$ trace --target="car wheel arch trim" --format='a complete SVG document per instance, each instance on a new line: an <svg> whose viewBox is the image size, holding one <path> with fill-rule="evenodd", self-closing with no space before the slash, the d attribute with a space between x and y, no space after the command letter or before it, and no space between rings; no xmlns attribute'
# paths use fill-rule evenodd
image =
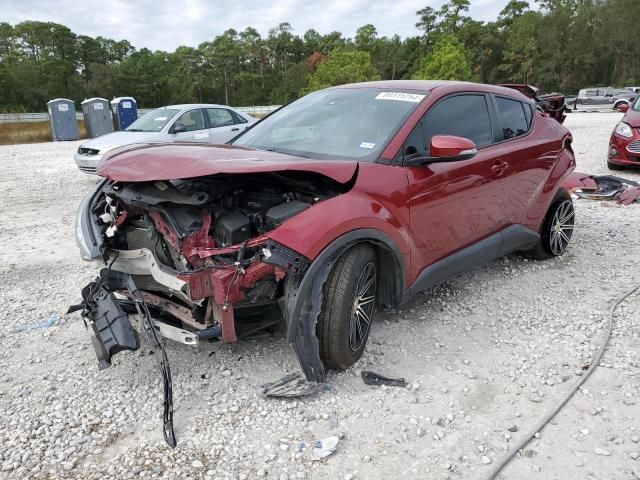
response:
<svg viewBox="0 0 640 480"><path fill-rule="evenodd" d="M392 300L394 304L400 304L405 287L405 267L399 247L389 236L379 230L369 229L355 229L337 238L320 253L311 264L297 285L290 286L294 291L285 302L283 310L287 325L287 342L294 345L301 367L309 381L324 382L325 373L319 353L318 342L315 329L322 305L324 285L336 260L350 248L361 243L369 243L388 252L387 262L389 258L395 263L394 274L390 276L393 285L390 292L386 292L387 298ZM386 298L383 290L381 298Z"/></svg>

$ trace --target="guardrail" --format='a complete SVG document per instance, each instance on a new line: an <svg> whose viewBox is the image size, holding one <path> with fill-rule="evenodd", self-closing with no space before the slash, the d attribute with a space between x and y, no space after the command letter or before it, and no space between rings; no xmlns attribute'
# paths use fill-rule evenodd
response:
<svg viewBox="0 0 640 480"><path fill-rule="evenodd" d="M45 113L0 113L0 124L5 123L36 122L49 121L48 113L44 112ZM264 116L280 107L282 105L270 105L268 106L256 106L234 107L237 110L250 115L255 115ZM138 115L141 116L153 109L138 109ZM81 110L80 112L76 112L76 119L81 120L84 118Z"/></svg>

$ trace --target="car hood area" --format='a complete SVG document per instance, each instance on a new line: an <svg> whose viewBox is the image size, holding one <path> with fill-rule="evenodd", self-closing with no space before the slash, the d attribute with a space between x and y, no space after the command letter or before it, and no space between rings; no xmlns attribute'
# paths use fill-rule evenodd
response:
<svg viewBox="0 0 640 480"><path fill-rule="evenodd" d="M629 109L626 113L622 120L624 122L628 124L632 127L640 127L640 112L638 111L633 110Z"/></svg>
<svg viewBox="0 0 640 480"><path fill-rule="evenodd" d="M357 169L357 161L314 160L298 156L269 151L256 150L226 145L213 145L177 143L143 144L114 150L104 157L98 167L97 174L114 181L123 182L142 182L194 178L220 174L234 174L289 171L312 172L320 174L340 183L346 183L352 179Z"/></svg>
<svg viewBox="0 0 640 480"><path fill-rule="evenodd" d="M84 142L81 146L83 148L99 150L102 153L118 147L144 142L160 141L162 134L158 132L141 132L119 131L117 132L109 133Z"/></svg>

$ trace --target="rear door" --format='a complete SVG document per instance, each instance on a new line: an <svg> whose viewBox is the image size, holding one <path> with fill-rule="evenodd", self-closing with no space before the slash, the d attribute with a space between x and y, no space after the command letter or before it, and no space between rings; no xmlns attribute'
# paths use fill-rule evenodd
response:
<svg viewBox="0 0 640 480"><path fill-rule="evenodd" d="M216 144L223 144L235 136L248 125L248 121L231 110L226 108L206 108L211 143Z"/></svg>
<svg viewBox="0 0 640 480"><path fill-rule="evenodd" d="M169 138L174 141L191 142L210 142L209 132L206 123L203 109L197 108L183 113L176 118L172 126L169 130ZM184 132L172 133L177 124L184 126Z"/></svg>
<svg viewBox="0 0 640 480"><path fill-rule="evenodd" d="M546 137L541 135L533 136L533 131L536 114L534 106L527 102L522 102L509 96L492 95L498 128L494 149L508 165L507 174L504 180L503 196L505 204L509 206L504 219L507 225L514 224L528 225L527 213L540 193L554 163L557 153Z"/></svg>
<svg viewBox="0 0 640 480"><path fill-rule="evenodd" d="M494 145L495 127L492 123L490 112L493 108L489 95L481 93L464 93L445 97L432 106L411 133L404 145L404 153L429 153L429 144L433 135L446 134L468 138L476 144L478 152L474 158L463 161L431 164L423 166L408 167L410 198L410 223L414 240L413 265L419 271L433 262L501 230L506 223L510 208L504 199L505 181L508 175L508 165Z"/></svg>
<svg viewBox="0 0 640 480"><path fill-rule="evenodd" d="M599 95L599 91L596 89L586 89L583 95L580 99L580 104L586 106L594 106L598 105L599 101L598 99Z"/></svg>

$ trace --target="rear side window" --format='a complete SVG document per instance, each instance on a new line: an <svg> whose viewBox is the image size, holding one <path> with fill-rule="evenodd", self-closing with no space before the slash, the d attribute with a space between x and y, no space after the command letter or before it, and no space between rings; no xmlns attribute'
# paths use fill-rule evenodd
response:
<svg viewBox="0 0 640 480"><path fill-rule="evenodd" d="M501 124L502 139L499 140L507 140L527 133L529 126L525 112L525 106L522 102L501 97L496 97L496 103Z"/></svg>
<svg viewBox="0 0 640 480"><path fill-rule="evenodd" d="M235 122L234 118L229 110L225 109L217 108L208 108L207 111L209 122L212 128L214 128L233 125Z"/></svg>
<svg viewBox="0 0 640 480"><path fill-rule="evenodd" d="M531 126L533 114L533 106L529 104L523 104L527 125L530 129Z"/></svg>
<svg viewBox="0 0 640 480"><path fill-rule="evenodd" d="M230 112L234 119L236 125L237 124L248 123L248 121L244 118L235 112L234 111L230 111Z"/></svg>
<svg viewBox="0 0 640 480"><path fill-rule="evenodd" d="M405 154L412 154L417 153L429 155L429 147L432 136L440 134L463 137L472 140L479 147L490 145L493 141L493 137L488 108L484 95L464 94L445 98L429 109L423 118L414 129L408 138L406 143Z"/></svg>

